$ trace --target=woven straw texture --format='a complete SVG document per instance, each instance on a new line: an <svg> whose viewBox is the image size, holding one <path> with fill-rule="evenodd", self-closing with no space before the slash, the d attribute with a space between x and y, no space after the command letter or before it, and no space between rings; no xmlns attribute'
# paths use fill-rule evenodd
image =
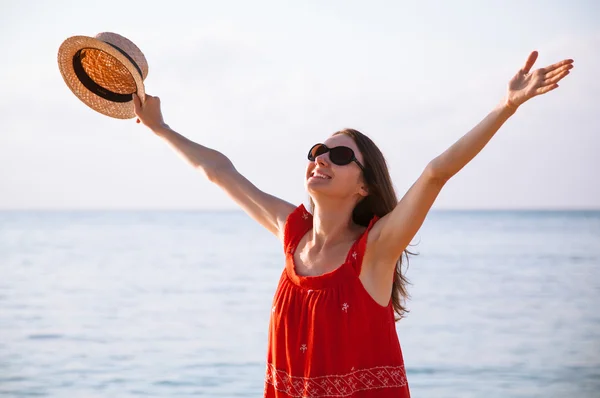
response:
<svg viewBox="0 0 600 398"><path fill-rule="evenodd" d="M136 45L127 39L115 33L103 32L94 37L76 36L66 39L58 50L58 62L62 77L73 93L82 101L91 108L105 115L120 119L129 119L135 117L133 101L121 102L114 102L101 97L89 90L78 78L73 67L73 58L79 50L82 50L81 65L86 74L98 85L112 92L119 94L130 94L135 93L144 101L145 91L143 81L148 73L148 64L143 54ZM134 60L142 72L142 77L128 58L110 44L118 47Z"/></svg>

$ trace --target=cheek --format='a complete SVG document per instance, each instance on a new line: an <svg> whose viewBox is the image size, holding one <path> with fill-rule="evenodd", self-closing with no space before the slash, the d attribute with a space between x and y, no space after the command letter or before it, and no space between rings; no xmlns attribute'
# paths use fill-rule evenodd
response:
<svg viewBox="0 0 600 398"><path fill-rule="evenodd" d="M341 183L348 187L349 189L354 188L357 184L361 184L361 180L360 176L353 170L349 168L343 168L339 167L341 168L336 170L336 179Z"/></svg>

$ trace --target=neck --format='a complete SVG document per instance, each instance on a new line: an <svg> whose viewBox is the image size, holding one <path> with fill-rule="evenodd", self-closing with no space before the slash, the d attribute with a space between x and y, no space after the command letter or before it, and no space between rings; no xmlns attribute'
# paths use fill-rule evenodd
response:
<svg viewBox="0 0 600 398"><path fill-rule="evenodd" d="M345 242L349 240L355 240L362 227L356 225L352 220L352 213L356 203L349 201L330 201L323 201L315 202L313 218L312 241L312 246L320 249L333 246L341 242Z"/></svg>

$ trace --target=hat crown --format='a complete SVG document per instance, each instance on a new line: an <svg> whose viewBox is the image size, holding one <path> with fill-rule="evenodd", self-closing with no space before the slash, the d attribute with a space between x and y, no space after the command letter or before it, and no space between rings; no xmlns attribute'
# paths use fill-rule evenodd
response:
<svg viewBox="0 0 600 398"><path fill-rule="evenodd" d="M129 119L135 117L135 112L131 94L135 93L143 102L145 95L144 81L148 73L148 63L143 53L133 42L118 34L111 32L102 32L92 37L79 35L67 38L60 46L57 57L60 73L68 87L81 101L94 110L108 116L120 119Z"/></svg>
<svg viewBox="0 0 600 398"><path fill-rule="evenodd" d="M146 78L148 74L148 64L144 55L138 47L130 40L118 34L111 32L101 32L94 37L94 38L117 47L124 52L135 62L142 72L142 79Z"/></svg>

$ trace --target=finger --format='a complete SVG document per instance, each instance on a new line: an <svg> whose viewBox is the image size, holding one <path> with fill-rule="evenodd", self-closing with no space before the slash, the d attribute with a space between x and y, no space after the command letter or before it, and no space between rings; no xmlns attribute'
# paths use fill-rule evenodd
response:
<svg viewBox="0 0 600 398"><path fill-rule="evenodd" d="M538 56L538 52L537 51L533 51L529 56L523 68L522 69L523 72L527 74L530 70L531 68L534 64Z"/></svg>
<svg viewBox="0 0 600 398"><path fill-rule="evenodd" d="M567 71L573 68L573 64L567 64L550 71L549 71L545 73L544 77L546 80L566 71Z"/></svg>
<svg viewBox="0 0 600 398"><path fill-rule="evenodd" d="M561 80L569 74L569 71L567 70L555 75L552 77L545 80L544 79L543 86L551 85L556 83Z"/></svg>
<svg viewBox="0 0 600 398"><path fill-rule="evenodd" d="M142 107L140 99L134 92L132 95L133 102L134 104L134 111L137 115L138 114Z"/></svg>
<svg viewBox="0 0 600 398"><path fill-rule="evenodd" d="M559 87L559 85L557 84L551 84L553 85L549 85L538 88L535 92L535 95L539 95L544 94L553 90Z"/></svg>
<svg viewBox="0 0 600 398"><path fill-rule="evenodd" d="M565 65L572 65L574 61L571 59L566 59L548 66L544 68L547 71L551 71Z"/></svg>

